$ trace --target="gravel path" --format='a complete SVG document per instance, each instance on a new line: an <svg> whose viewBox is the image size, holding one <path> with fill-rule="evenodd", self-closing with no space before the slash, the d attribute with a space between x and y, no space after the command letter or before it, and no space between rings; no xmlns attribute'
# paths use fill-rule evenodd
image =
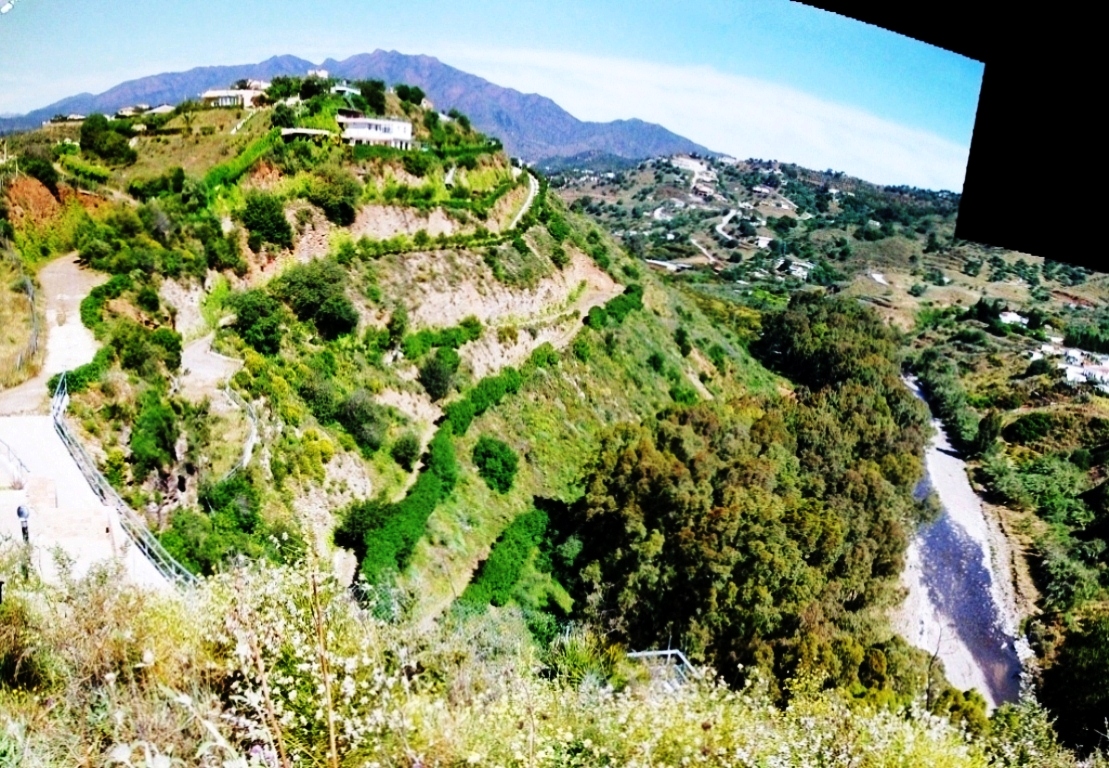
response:
<svg viewBox="0 0 1109 768"><path fill-rule="evenodd" d="M81 267L77 262L75 253L53 261L41 270L38 277L47 303L45 323L46 339L46 352L44 364L38 375L14 388L0 391L0 415L48 412L48 395L45 382L53 375L89 362L99 347L91 332L81 323L79 307L81 301L93 287L106 281L106 276Z"/></svg>

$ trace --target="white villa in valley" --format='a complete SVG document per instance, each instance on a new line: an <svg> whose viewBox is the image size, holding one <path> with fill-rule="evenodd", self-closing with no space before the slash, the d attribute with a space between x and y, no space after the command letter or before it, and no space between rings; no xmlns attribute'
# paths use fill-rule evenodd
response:
<svg viewBox="0 0 1109 768"><path fill-rule="evenodd" d="M342 129L342 139L350 145L383 145L400 149L410 149L412 145L412 125L408 121L385 118L337 115L336 119Z"/></svg>

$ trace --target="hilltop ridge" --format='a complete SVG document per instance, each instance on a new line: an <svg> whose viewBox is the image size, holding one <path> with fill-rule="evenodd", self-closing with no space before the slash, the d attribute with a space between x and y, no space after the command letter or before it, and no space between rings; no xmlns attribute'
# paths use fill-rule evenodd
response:
<svg viewBox="0 0 1109 768"><path fill-rule="evenodd" d="M352 79L384 79L387 84L408 83L421 87L437 107L445 111L454 107L468 115L477 129L502 139L507 152L533 163L595 150L633 159L684 152L712 155L716 153L655 124L633 119L602 123L580 121L549 98L506 88L450 66L433 57L379 50L338 61L330 58L319 65L292 55L275 56L255 64L197 67L184 72L164 73L126 81L100 94L80 93L18 117L0 118L0 134L37 127L57 114L113 113L117 110L136 103L173 105L195 98L206 89L224 87L240 79L269 79L276 76L302 76L310 70L322 68L334 76Z"/></svg>

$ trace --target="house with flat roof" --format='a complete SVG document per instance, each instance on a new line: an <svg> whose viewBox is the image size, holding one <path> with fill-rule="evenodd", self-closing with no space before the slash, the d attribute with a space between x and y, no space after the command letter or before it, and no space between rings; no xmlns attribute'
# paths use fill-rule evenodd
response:
<svg viewBox="0 0 1109 768"><path fill-rule="evenodd" d="M236 107L241 108L253 106L255 99L260 96L264 95L264 91L252 89L212 89L202 93L201 98L206 106L215 107Z"/></svg>
<svg viewBox="0 0 1109 768"><path fill-rule="evenodd" d="M339 114L336 119L342 129L342 140L351 145L380 145L403 149L412 149L412 126L409 121L384 118L377 118L361 116L350 116Z"/></svg>

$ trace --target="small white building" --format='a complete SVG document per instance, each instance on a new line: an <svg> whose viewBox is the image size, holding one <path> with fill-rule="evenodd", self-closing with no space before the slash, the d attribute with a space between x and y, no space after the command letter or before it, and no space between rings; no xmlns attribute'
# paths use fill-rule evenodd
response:
<svg viewBox="0 0 1109 768"><path fill-rule="evenodd" d="M646 263L654 267L664 269L671 272L676 272L691 268L691 265L683 263L678 263L649 259L645 259Z"/></svg>
<svg viewBox="0 0 1109 768"><path fill-rule="evenodd" d="M202 93L201 98L207 107L232 107L243 108L253 106L255 99L265 94L263 90L247 89L213 89Z"/></svg>
<svg viewBox="0 0 1109 768"><path fill-rule="evenodd" d="M768 248L770 243L774 238L763 236L757 236L757 247L761 249Z"/></svg>
<svg viewBox="0 0 1109 768"><path fill-rule="evenodd" d="M1009 324L1016 324L1027 325L1029 319L1017 313L1009 311L1006 311L999 314L999 319L1002 323Z"/></svg>
<svg viewBox="0 0 1109 768"><path fill-rule="evenodd" d="M322 79L328 79L330 73L325 69L310 69L307 73L307 78L316 77Z"/></svg>
<svg viewBox="0 0 1109 768"><path fill-rule="evenodd" d="M1046 356L1057 356L1061 354L1061 350L1057 347L1051 344L1042 344L1040 348L1041 353Z"/></svg>
<svg viewBox="0 0 1109 768"><path fill-rule="evenodd" d="M352 96L361 94L360 90L344 84L343 84L333 86L330 90L331 94L342 95L350 95Z"/></svg>
<svg viewBox="0 0 1109 768"><path fill-rule="evenodd" d="M167 104L163 104L149 110L146 114L155 115L160 115L172 113L176 107Z"/></svg>
<svg viewBox="0 0 1109 768"><path fill-rule="evenodd" d="M407 121L383 118L353 117L340 115L335 118L342 129L342 139L350 145L382 145L402 149L410 149L412 145L412 124Z"/></svg>

